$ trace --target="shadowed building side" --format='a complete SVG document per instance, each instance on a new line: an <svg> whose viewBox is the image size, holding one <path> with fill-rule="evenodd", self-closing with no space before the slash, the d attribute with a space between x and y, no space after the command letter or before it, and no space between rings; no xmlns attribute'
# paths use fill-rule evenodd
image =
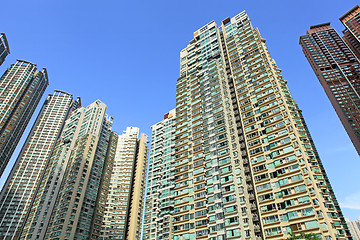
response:
<svg viewBox="0 0 360 240"><path fill-rule="evenodd" d="M1 66L3 62L4 62L6 57L10 54L10 50L9 46L5 33L0 33L0 66Z"/></svg>

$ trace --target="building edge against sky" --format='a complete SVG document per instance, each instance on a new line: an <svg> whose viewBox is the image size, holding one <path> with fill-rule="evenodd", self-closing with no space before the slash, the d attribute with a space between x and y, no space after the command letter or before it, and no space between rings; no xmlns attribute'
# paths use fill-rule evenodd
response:
<svg viewBox="0 0 360 240"><path fill-rule="evenodd" d="M0 207L0 237L7 239L17 236L21 230L23 222L27 215L27 211L30 207L33 201L32 196L34 196L38 187L40 181L56 141L59 136L65 120L70 113L72 109L78 107L80 100L74 102L71 94L57 90L56 89L53 94L49 94L43 105L37 118L7 179L0 195L1 202Z"/></svg>
<svg viewBox="0 0 360 240"><path fill-rule="evenodd" d="M1 66L3 62L4 62L6 57L10 54L10 50L9 46L5 33L0 33L0 66Z"/></svg>
<svg viewBox="0 0 360 240"><path fill-rule="evenodd" d="M269 55L265 43L258 30L253 29L245 11L230 19L225 19L220 28L212 21L194 33L194 38L181 53L181 75L177 82L177 109L171 111L160 124L172 124L167 135L160 132L153 145L158 147L160 155L175 156L171 161L164 161L151 169L152 185L149 196L161 196L158 200L148 203L156 207L156 211L146 211L144 227L147 239L154 239L158 236L171 239L208 238L212 240L247 238L266 238L279 239L291 232L314 232L328 239L336 238L345 239L349 236L346 224L301 113L291 96L275 62ZM97 118L107 111L101 107L95 111L97 123L103 127L97 134L98 140L87 136L84 129L90 129L93 124L85 114L76 116L68 127L68 137L78 134L75 142L65 137L58 141L58 153L40 185L23 232L22 238L38 238L34 232L47 230L47 237L56 240L60 237L105 237L102 219L107 213L107 193L116 192L118 182L111 182L111 172L116 163L116 145L119 136L111 130L112 118ZM141 222L147 152L147 137L142 134L138 140L136 157L142 160L134 160L124 230L125 238L134 239L139 237L139 222ZM64 170L60 157L66 157L70 168L65 168L64 183L54 176ZM76 185L82 192L78 194L68 191L71 200L56 196ZM92 153L83 166L78 158L84 149ZM79 156L72 156L66 147L71 142ZM44 212L44 199L56 212ZM126 202L112 197L109 204L114 202L121 206ZM50 219L50 229L41 225ZM56 190L56 194L46 192L50 187ZM71 213L65 208L66 204L73 206ZM77 133L69 129L78 124ZM69 220L69 225L61 224L62 220ZM158 235L149 236L153 228ZM358 66L349 72L357 74ZM37 211L42 214L42 220L36 216ZM161 159L153 158L152 165ZM115 225L122 219L114 218ZM151 221L157 223L155 227L150 225ZM90 157L90 172L87 164ZM75 183L71 180L78 174ZM85 180L85 190L81 189ZM67 217L60 216L64 211ZM95 141L98 146L93 149ZM165 228L170 231L159 231ZM73 218L77 224L71 223Z"/></svg>
<svg viewBox="0 0 360 240"><path fill-rule="evenodd" d="M344 15L340 19L347 28L344 32L344 36L342 39L337 32L331 27L329 23L320 24L312 26L307 30L306 35L300 36L300 44L304 53L329 99L342 123L355 148L360 156L360 85L359 81L360 77L360 62L358 58L360 51L360 44L359 40L360 32L360 20L358 20L360 13L360 8L357 6Z"/></svg>
<svg viewBox="0 0 360 240"><path fill-rule="evenodd" d="M141 226L143 213L146 171L148 156L147 137L144 133L140 133L138 127L127 127L123 134L118 136L109 187L109 192L106 199L104 219L102 224L101 239L140 239L141 233Z"/></svg>
<svg viewBox="0 0 360 240"><path fill-rule="evenodd" d="M278 67L270 55L263 39L258 30L253 28L245 11L233 17L225 19L219 28L213 21L196 31L190 43L180 54L180 77L177 82L176 120L174 142L174 155L172 159L174 165L173 186L174 211L172 216L173 240L206 238L211 240L228 239L282 239L290 233L315 233L325 239L351 239L346 223L299 108L290 93ZM144 239L156 239L150 234L157 231L153 224L160 211L153 212L148 223L149 213L147 208L145 215L144 232ZM158 194L148 185L148 194L152 196ZM148 172L154 174L150 164ZM149 175L149 183L155 177Z"/></svg>
<svg viewBox="0 0 360 240"><path fill-rule="evenodd" d="M148 151L147 144L147 136L142 133L138 137L139 129L134 127L127 128L123 135L119 135L111 131L113 119L106 114L106 105L98 100L86 107L81 107L80 103L71 108L71 113L66 120L41 177L38 181L38 185L33 199L27 211L22 211L22 215L26 216L24 223L19 222L20 230L16 232L16 239L54 239L75 238L106 239L110 236L119 237L118 231L114 226L121 225L120 222L125 221L123 225L123 233L124 239L139 239L141 227L147 160ZM123 186L119 187L116 173L126 173L130 176L122 176L122 179L130 179L126 195L117 195ZM113 211L109 212L108 206L115 206L116 211L122 211L125 206L124 220L120 215ZM121 160L123 156L128 159L128 168L124 169ZM128 131L132 138L130 142L125 136ZM126 142L122 146L119 142ZM124 197L127 201L121 201ZM109 223L105 219L110 219Z"/></svg>
<svg viewBox="0 0 360 240"><path fill-rule="evenodd" d="M49 85L47 72L45 68L41 71L37 70L36 64L23 60L17 60L17 62L7 69L0 79L0 96L1 100L0 109L0 176L1 176L21 137L48 85Z"/></svg>
<svg viewBox="0 0 360 240"><path fill-rule="evenodd" d="M176 120L176 110L174 109L164 115L164 120L152 126L151 148L149 160L149 164L145 210L143 232L143 239L173 239L173 227L174 195L174 163L172 157L174 153L174 143Z"/></svg>
<svg viewBox="0 0 360 240"><path fill-rule="evenodd" d="M32 228L36 228L47 239L97 237L100 232L101 224L97 222L92 222L99 219L99 214L102 215L102 204L95 204L98 198L107 188L100 188L101 178L108 175L103 173L108 169L103 165L106 160L111 131L112 119L106 113L107 108L105 104L98 100L86 107L81 107L74 111L65 123L64 129L56 144L38 191L35 197L37 199L33 205L24 229ZM37 238L30 229L29 232L23 232L21 238ZM46 211L42 210L45 203L50 208ZM46 191L49 186L53 191ZM42 219L43 224L37 219ZM36 214L39 210L41 214Z"/></svg>
<svg viewBox="0 0 360 240"><path fill-rule="evenodd" d="M358 5L354 7L338 19L344 24L345 28L343 31L343 35L344 33L343 39L351 49L358 58L360 58L360 21L359 17L360 9Z"/></svg>

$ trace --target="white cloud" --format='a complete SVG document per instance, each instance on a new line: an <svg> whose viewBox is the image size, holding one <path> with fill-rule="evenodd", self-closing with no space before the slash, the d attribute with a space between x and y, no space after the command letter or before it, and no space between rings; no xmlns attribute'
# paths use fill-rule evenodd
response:
<svg viewBox="0 0 360 240"><path fill-rule="evenodd" d="M345 198L344 200L340 202L340 204L341 208L345 208L352 209L360 210L360 192L352 194L351 194L346 197Z"/></svg>

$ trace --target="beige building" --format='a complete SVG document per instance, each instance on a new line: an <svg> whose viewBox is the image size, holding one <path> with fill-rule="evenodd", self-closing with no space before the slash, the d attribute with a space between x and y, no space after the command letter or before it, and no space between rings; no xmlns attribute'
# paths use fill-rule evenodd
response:
<svg viewBox="0 0 360 240"><path fill-rule="evenodd" d="M21 230L35 194L48 161L66 119L74 108L75 110L80 104L80 100L74 101L72 95L63 91L55 90L55 92L47 97L27 139L13 167L1 192L0 214L1 236L5 239L17 239Z"/></svg>
<svg viewBox="0 0 360 240"><path fill-rule="evenodd" d="M102 196L107 194L106 182L101 179L109 175L109 170L107 163L111 164L113 155L107 152L113 150L111 137L112 118L106 115L107 108L105 104L98 100L86 107L81 107L72 112L72 113L66 121L61 135L57 141L45 170L36 194L22 233L20 239L52 239L56 240L65 239L95 239L99 236L103 214L104 203L100 201Z"/></svg>
<svg viewBox="0 0 360 240"><path fill-rule="evenodd" d="M140 239L143 210L143 204L145 188L146 169L148 156L147 137L145 134L141 133L139 138L139 128L133 127L127 127L126 131L118 137L110 180L109 191L106 200L105 214L101 234L101 239L126 239L131 240Z"/></svg>
<svg viewBox="0 0 360 240"><path fill-rule="evenodd" d="M348 226L353 240L360 240L360 217L359 219L354 221L350 221L349 219L346 219L346 222Z"/></svg>
<svg viewBox="0 0 360 240"><path fill-rule="evenodd" d="M139 128L130 127L121 135L111 131L112 118L106 115L107 106L98 100L86 107L80 107L74 110L65 122L62 132L56 143L41 179L28 213L22 230L20 239L50 239L54 240L73 239L139 239L141 234L141 226L148 150L147 145L147 135L139 133Z"/></svg>
<svg viewBox="0 0 360 240"><path fill-rule="evenodd" d="M39 102L42 97L45 90L49 84L47 72L45 68L41 71L38 71L36 64L22 60L17 60L16 64L11 65L11 67L7 69L0 79L0 176L1 176L19 141Z"/></svg>
<svg viewBox="0 0 360 240"><path fill-rule="evenodd" d="M196 31L188 46L180 52L180 77L177 81L176 96L176 120L174 162L174 195L173 240L198 239L222 240L227 239L283 239L288 237L290 233L314 233L326 240L348 239L349 233L343 216L300 110L291 95L280 70L272 58L258 29L252 27L250 20L245 11L231 18L225 19L220 27L213 21Z"/></svg>

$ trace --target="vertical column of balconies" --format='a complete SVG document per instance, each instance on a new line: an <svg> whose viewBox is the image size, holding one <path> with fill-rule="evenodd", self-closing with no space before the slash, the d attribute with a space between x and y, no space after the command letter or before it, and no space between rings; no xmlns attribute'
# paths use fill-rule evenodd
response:
<svg viewBox="0 0 360 240"><path fill-rule="evenodd" d="M281 73L267 51L264 41L257 31L250 27L239 29L234 35L238 53L230 54L230 60L234 54L239 54L238 60L234 57L231 63L236 91L243 123L247 150L250 157L250 169L255 188L255 194L260 215L259 216L265 237L280 238L290 232L308 231L308 229L328 237L337 235L334 231L330 231L332 221L323 214L328 211L327 204L317 201L323 196L316 187L319 179L324 179L324 172L320 171L322 175L316 176L317 172L303 159L307 156L316 155L316 151L312 145L308 143L312 139L308 136L306 127L302 122L296 103L292 99L285 82L282 78ZM319 161L316 156L311 156L317 163L319 167ZM232 45L232 40L227 43ZM342 232L340 236L344 236Z"/></svg>
<svg viewBox="0 0 360 240"><path fill-rule="evenodd" d="M229 101L233 112L235 121L234 126L237 132L236 141L238 144L237 148L238 150L239 160L237 160L237 164L238 164L243 173L242 177L244 180L243 188L246 193L245 197L248 204L249 213L250 217L249 221L250 229L246 230L246 236L261 239L262 237L261 225L259 217L259 212L255 195L254 183L252 176L252 170L249 164L249 154L246 146L243 126L242 121L243 117L239 105L238 99L239 95L243 95L243 91L236 92L234 77L242 73L242 68L234 69L232 68L235 64L239 66L240 57L239 56L237 44L238 39L236 39L234 29L242 29L251 27L251 24L246 14L242 13L233 18L223 21L221 36L222 36L222 48L224 52L224 58L226 73L226 80L224 84L226 84L229 91L231 101ZM228 25L225 26L226 21ZM246 39L248 36L244 36Z"/></svg>

